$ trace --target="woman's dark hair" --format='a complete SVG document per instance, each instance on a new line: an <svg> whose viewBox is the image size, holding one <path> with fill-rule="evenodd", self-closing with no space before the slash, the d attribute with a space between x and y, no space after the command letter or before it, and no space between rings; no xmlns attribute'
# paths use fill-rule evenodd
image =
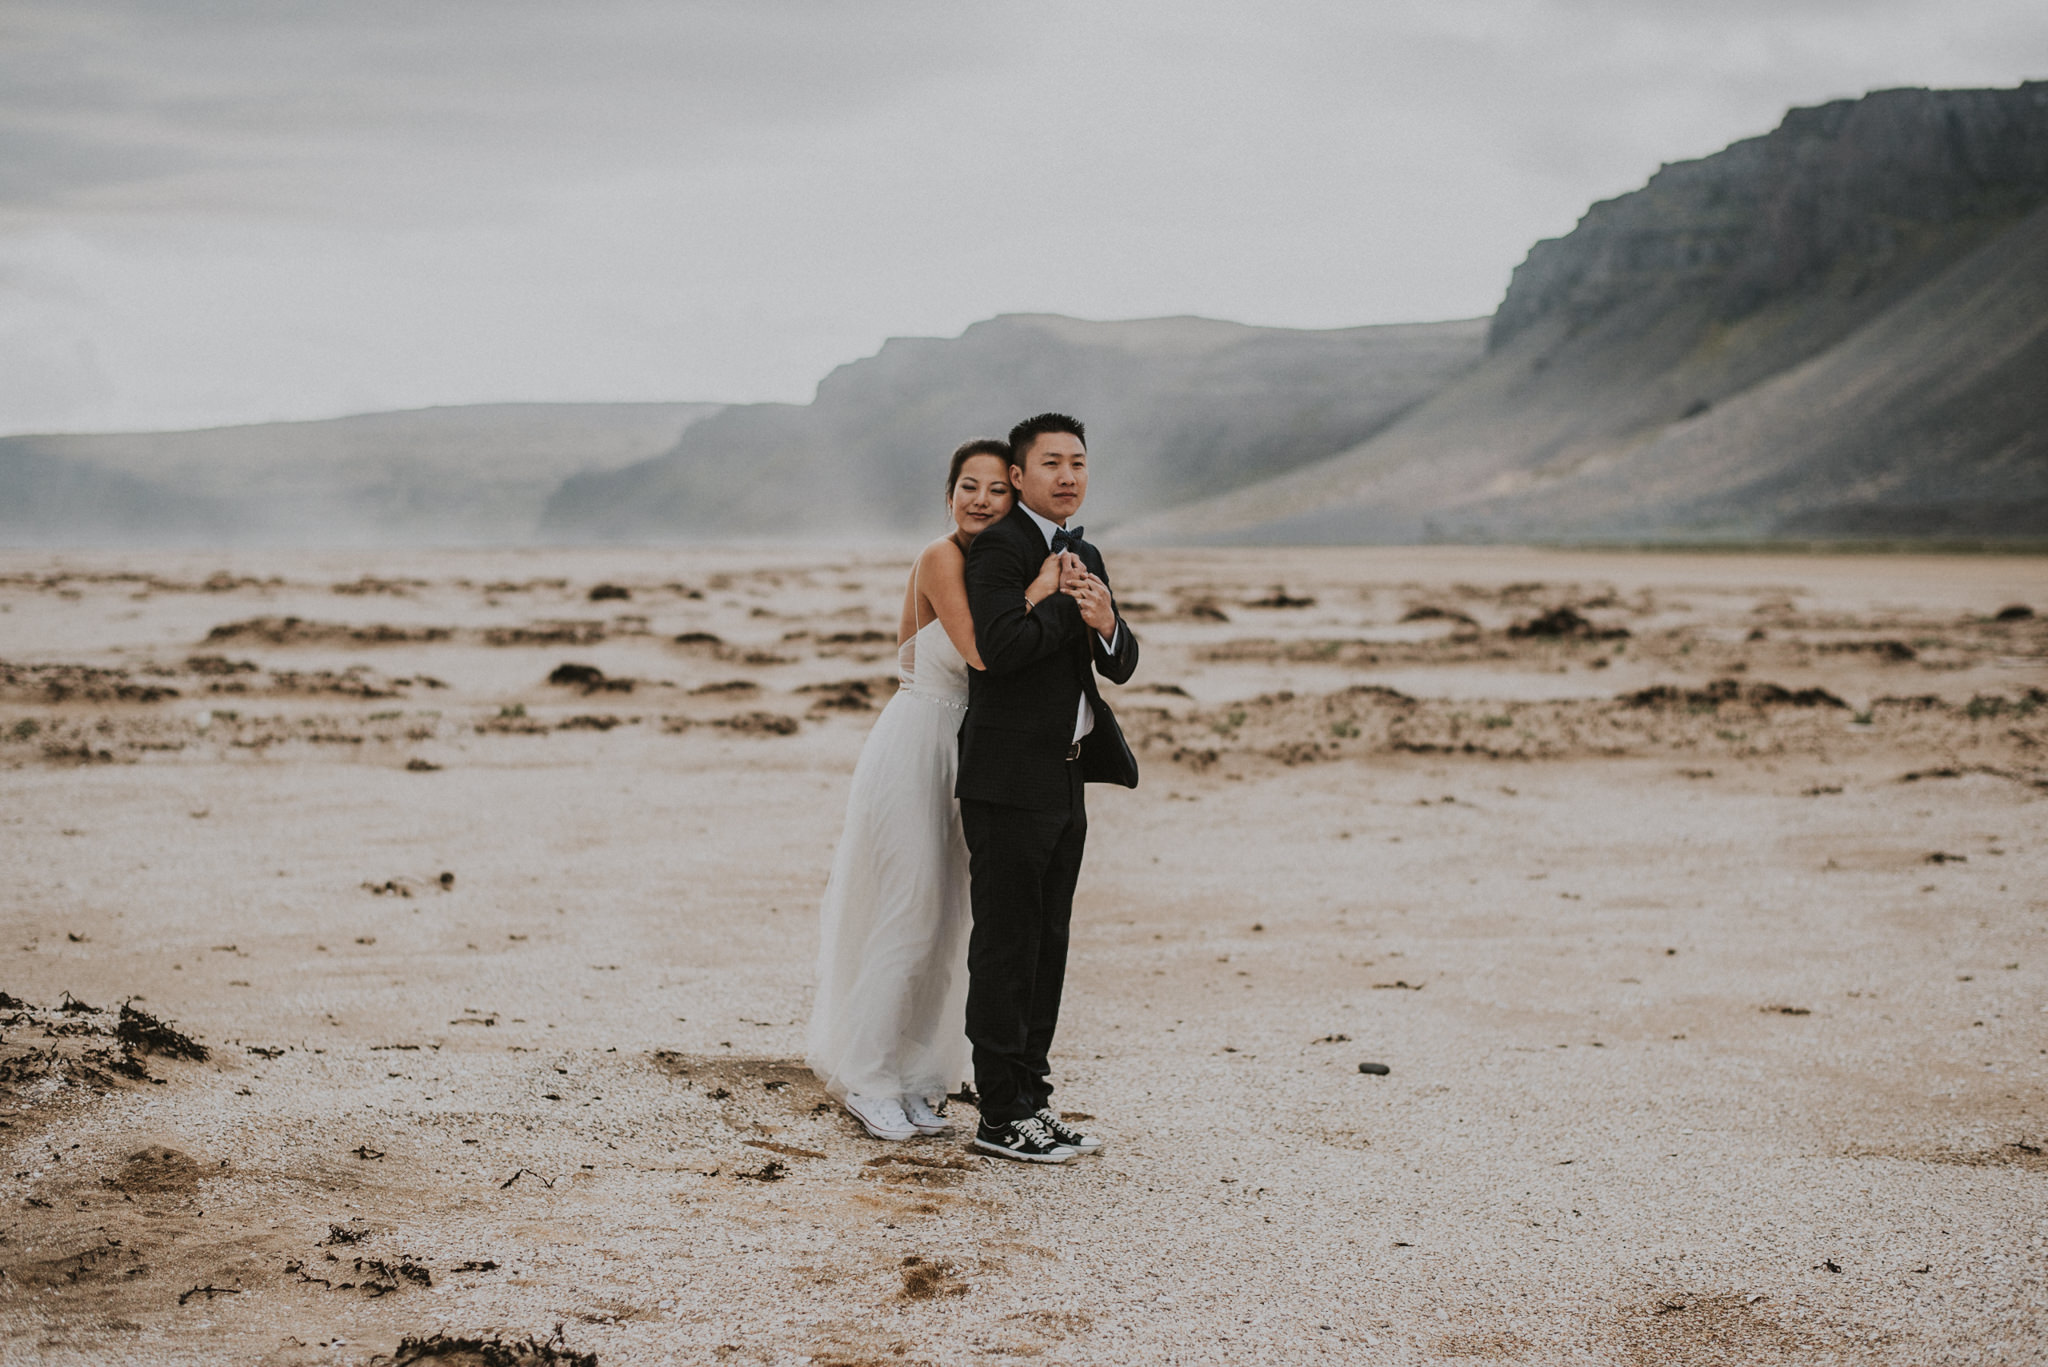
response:
<svg viewBox="0 0 2048 1367"><path fill-rule="evenodd" d="M997 457L1005 462L1007 477L1007 466L1011 458L1011 448L1006 442L992 438L977 438L964 443L957 448L952 456L945 488L946 495L950 500L967 459L984 455Z"/></svg>

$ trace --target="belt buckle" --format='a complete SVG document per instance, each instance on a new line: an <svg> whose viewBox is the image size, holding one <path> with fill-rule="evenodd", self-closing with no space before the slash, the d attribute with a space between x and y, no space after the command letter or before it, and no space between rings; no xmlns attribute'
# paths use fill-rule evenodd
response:
<svg viewBox="0 0 2048 1367"><path fill-rule="evenodd" d="M1068 762L1073 762L1079 758L1082 750L1082 742L1076 741L1070 745L1065 757Z"/></svg>

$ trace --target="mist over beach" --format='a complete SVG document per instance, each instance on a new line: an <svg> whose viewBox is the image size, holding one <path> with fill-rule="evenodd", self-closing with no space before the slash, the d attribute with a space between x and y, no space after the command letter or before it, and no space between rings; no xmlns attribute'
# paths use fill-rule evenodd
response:
<svg viewBox="0 0 2048 1367"><path fill-rule="evenodd" d="M642 7L16 5L0 27L0 608L0 1129L11 1212L0 1232L0 1358L41 1363L1214 1362L2015 1363L2048 1361L2048 384L2048 19L2026 4L1737 7L1731 14L1575 3L996 11L922 4ZM876 1141L805 1067L823 894L862 745L900 687L899 620L916 548L948 531L946 453L1046 409L1087 419L1087 525L1144 659L1128 684L1103 683L1143 781L1094 788L1054 1065L1063 1117L1109 1136L1100 1157L1029 1169L947 1137Z"/></svg>

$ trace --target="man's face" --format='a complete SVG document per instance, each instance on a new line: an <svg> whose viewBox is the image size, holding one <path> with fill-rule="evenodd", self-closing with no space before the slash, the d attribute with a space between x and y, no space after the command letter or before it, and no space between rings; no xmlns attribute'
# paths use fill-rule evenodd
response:
<svg viewBox="0 0 2048 1367"><path fill-rule="evenodd" d="M1029 509L1060 525L1080 509L1088 487L1087 451L1079 438L1070 433L1056 432L1038 434L1011 470L1018 497Z"/></svg>

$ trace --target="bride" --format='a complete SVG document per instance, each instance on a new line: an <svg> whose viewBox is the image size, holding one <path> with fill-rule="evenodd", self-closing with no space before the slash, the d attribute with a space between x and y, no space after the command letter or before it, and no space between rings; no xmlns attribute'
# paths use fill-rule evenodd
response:
<svg viewBox="0 0 2048 1367"><path fill-rule="evenodd" d="M1001 441L977 438L954 451L946 483L947 505L955 530L922 550L907 588L898 632L900 688L872 727L854 771L845 825L822 904L818 987L807 1039L807 1064L873 1137L892 1141L947 1132L938 1108L968 1072L969 1047L964 1028L966 946L970 921L968 858L955 791L959 730L967 705L967 669L980 667L964 583L965 550L978 533L1010 513L1009 447ZM1058 589L1059 559L1051 556L1025 596L1033 604Z"/></svg>

